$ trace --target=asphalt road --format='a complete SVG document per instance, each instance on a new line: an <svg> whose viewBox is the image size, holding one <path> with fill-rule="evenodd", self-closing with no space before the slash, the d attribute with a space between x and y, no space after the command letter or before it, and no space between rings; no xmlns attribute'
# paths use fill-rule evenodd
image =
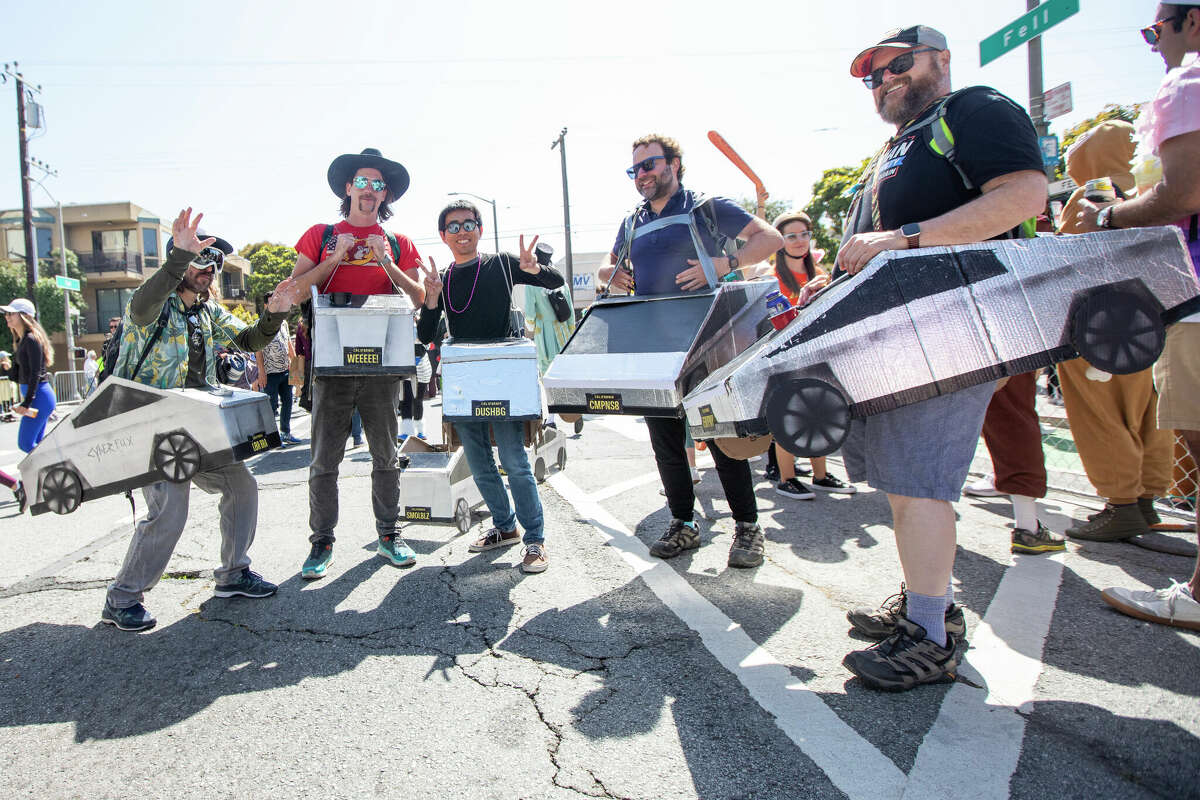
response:
<svg viewBox="0 0 1200 800"><path fill-rule="evenodd" d="M471 555L468 536L449 526L411 525L404 535L420 557L415 567L398 570L375 555L367 452L348 452L340 482L342 518L329 577L307 584L297 574L307 551L307 445L265 454L251 463L262 490L253 568L281 585L277 597L255 601L212 598L219 539L215 497L194 491L189 522L166 574L146 599L160 625L148 634L126 634L98 623L106 586L122 560L132 527L131 506L120 496L89 502L70 516L17 516L14 504L0 500L0 538L7 561L0 583L0 742L9 797L160 797L657 798L1200 797L1200 635L1137 621L1110 611L1098 595L1105 586L1161 587L1190 573L1190 561L1124 544L1073 545L1060 557L1013 557L1008 551L1008 503L997 499L960 501L956 578L973 645L959 681L894 695L867 691L839 663L846 652L866 645L847 633L846 609L879 602L898 589L899 575L886 500L870 490L799 503L757 483L769 561L758 570L732 571L724 563L734 527L709 458L701 457L702 548L666 563L646 551L669 521L643 424L633 418L592 419L568 445L568 465L542 485L551 568L542 575L522 576L519 548ZM1088 509L1055 495L1042 503L1046 522L1059 532ZM0 425L0 467L16 464L15 424ZM301 416L293 431L307 441L308 418Z"/></svg>

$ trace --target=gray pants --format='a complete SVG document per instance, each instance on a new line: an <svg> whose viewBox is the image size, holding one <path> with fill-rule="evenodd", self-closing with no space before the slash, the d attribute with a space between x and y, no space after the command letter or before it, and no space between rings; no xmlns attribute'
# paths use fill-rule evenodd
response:
<svg viewBox="0 0 1200 800"><path fill-rule="evenodd" d="M242 462L237 462L196 474L190 482L176 483L163 481L144 487L143 494L147 507L147 517L137 525L123 564L114 581L110 584L107 597L109 604L116 608L125 608L141 602L145 593L155 586L164 572L188 518L190 493L192 483L209 494L220 494L221 567L213 572L217 584L228 583L250 564L248 551L255 537L258 508L258 489L256 481Z"/></svg>
<svg viewBox="0 0 1200 800"><path fill-rule="evenodd" d="M310 519L310 543L322 538L333 540L339 509L337 478L350 430L353 411L357 408L361 417L366 440L372 459L372 506L378 531L387 532L395 528L399 518L399 471L396 439L398 431L396 411L401 378L386 376L351 376L347 377L318 377L313 380L312 392L313 406L310 437L312 458L309 479Z"/></svg>

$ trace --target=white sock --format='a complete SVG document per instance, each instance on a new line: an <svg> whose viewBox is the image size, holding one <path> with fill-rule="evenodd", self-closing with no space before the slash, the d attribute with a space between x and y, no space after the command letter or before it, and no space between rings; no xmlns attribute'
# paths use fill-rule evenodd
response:
<svg viewBox="0 0 1200 800"><path fill-rule="evenodd" d="M401 418L401 422L400 431L402 435L410 436L414 434L413 424L413 420L409 418Z"/></svg>
<svg viewBox="0 0 1200 800"><path fill-rule="evenodd" d="M425 431L422 419L415 422L415 428L417 434L424 435Z"/></svg>
<svg viewBox="0 0 1200 800"><path fill-rule="evenodd" d="M1013 509L1015 527L1032 532L1036 532L1038 528L1038 519L1035 498L1013 494L1010 497Z"/></svg>

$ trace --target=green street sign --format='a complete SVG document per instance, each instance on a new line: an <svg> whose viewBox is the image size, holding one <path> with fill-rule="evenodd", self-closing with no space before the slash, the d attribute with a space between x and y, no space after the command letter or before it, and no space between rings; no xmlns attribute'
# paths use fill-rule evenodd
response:
<svg viewBox="0 0 1200 800"><path fill-rule="evenodd" d="M77 291L80 291L80 280L63 276L59 276L55 276L55 281L58 288Z"/></svg>
<svg viewBox="0 0 1200 800"><path fill-rule="evenodd" d="M1080 0L1048 0L980 42L980 67L985 65L1011 50L1042 34L1046 30L1080 11Z"/></svg>

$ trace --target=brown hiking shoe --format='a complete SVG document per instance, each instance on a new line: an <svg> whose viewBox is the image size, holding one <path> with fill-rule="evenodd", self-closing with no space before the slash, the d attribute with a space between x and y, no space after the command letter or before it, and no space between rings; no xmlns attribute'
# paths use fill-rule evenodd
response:
<svg viewBox="0 0 1200 800"><path fill-rule="evenodd" d="M1140 496L1137 501L1138 508L1149 527L1158 524L1162 521L1154 506L1154 497L1145 498Z"/></svg>
<svg viewBox="0 0 1200 800"><path fill-rule="evenodd" d="M651 545L650 550L651 555L661 558L670 558L678 555L686 550L698 548L700 543L698 527L695 522L687 522L673 518L670 523L667 531L662 537Z"/></svg>
<svg viewBox="0 0 1200 800"><path fill-rule="evenodd" d="M539 542L534 542L525 546L523 559L521 568L524 573L533 574L544 572L548 567L548 557L546 553L544 544Z"/></svg>
<svg viewBox="0 0 1200 800"><path fill-rule="evenodd" d="M1107 542L1122 541L1151 531L1137 503L1123 505L1106 504L1100 512L1089 516L1088 521L1076 524L1065 532L1068 538L1079 540Z"/></svg>

